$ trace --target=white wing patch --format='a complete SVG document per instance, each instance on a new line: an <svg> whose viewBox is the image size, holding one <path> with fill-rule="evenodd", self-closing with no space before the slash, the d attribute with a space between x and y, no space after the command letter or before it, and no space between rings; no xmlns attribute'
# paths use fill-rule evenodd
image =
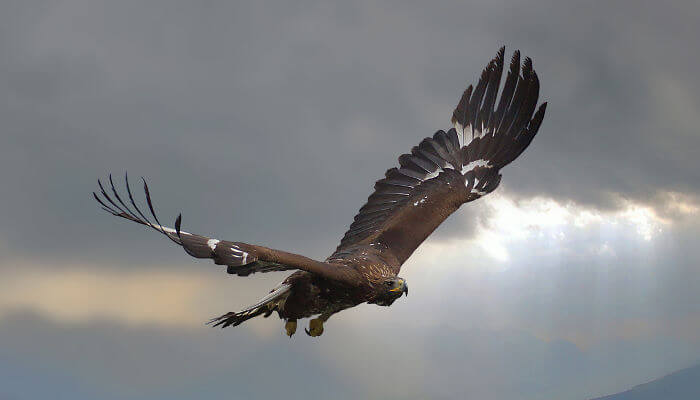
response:
<svg viewBox="0 0 700 400"><path fill-rule="evenodd" d="M216 247L216 245L221 241L217 239L209 239L207 242L207 244L212 251L214 251Z"/></svg>
<svg viewBox="0 0 700 400"><path fill-rule="evenodd" d="M172 234L176 236L179 234L175 229L164 226L159 226L153 225L154 229L160 230L161 229L167 233ZM181 230L179 233L181 235L188 235L192 236L194 234Z"/></svg>
<svg viewBox="0 0 700 400"><path fill-rule="evenodd" d="M469 171L472 170L477 167L484 167L488 166L489 162L488 160L480 159L471 162L463 166L461 172L463 175Z"/></svg>
<svg viewBox="0 0 700 400"><path fill-rule="evenodd" d="M242 258L242 265L245 265L247 262L248 253L243 251L237 246L232 245L229 250L237 257Z"/></svg>
<svg viewBox="0 0 700 400"><path fill-rule="evenodd" d="M168 227L162 226L161 228L166 232L173 234L177 234L176 230ZM180 232L183 233L187 233L185 232Z"/></svg>
<svg viewBox="0 0 700 400"><path fill-rule="evenodd" d="M443 169L441 168L439 168L434 171L434 172L427 174L424 180L428 180L434 178L438 176L441 171L442 173ZM447 164L450 165L452 164Z"/></svg>

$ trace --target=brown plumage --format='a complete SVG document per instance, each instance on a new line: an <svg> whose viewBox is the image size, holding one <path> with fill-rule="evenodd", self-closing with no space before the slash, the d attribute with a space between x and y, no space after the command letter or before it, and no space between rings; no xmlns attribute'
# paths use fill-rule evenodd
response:
<svg viewBox="0 0 700 400"><path fill-rule="evenodd" d="M359 212L334 253L322 262L299 255L251 244L220 240L181 231L181 215L176 220L174 229L163 227L155 214L147 184L143 181L145 196L153 222L138 208L126 176L126 202L119 194L110 175L108 192L98 180L101 195L92 194L108 213L145 225L162 233L193 257L213 259L216 264L227 265L227 273L245 276L257 272L297 270L257 303L239 312L231 312L209 321L215 326L235 326L258 315L268 316L275 311L286 321L286 332L291 336L296 329L297 319L320 315L309 323L308 335L317 336L323 332L323 324L332 314L365 302L388 306L408 290L405 280L397 276L402 265L422 242L451 214L464 204L491 192L499 185L501 178L500 169L518 157L531 142L538 130L545 114L546 102L536 109L539 92L539 80L528 57L521 65L519 51L514 53L499 99L498 94L504 63L504 47L485 68L476 87L468 86L452 115L453 128L447 131L439 131L399 157L399 166L388 170L383 178L376 182L375 189Z"/></svg>

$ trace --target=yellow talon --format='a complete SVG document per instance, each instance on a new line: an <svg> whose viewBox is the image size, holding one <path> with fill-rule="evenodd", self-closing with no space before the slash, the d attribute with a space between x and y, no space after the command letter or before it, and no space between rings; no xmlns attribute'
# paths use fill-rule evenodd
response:
<svg viewBox="0 0 700 400"><path fill-rule="evenodd" d="M305 331L309 336L316 337L320 336L323 332L324 331L323 324L323 320L320 319L322 318L316 318L309 321L309 329Z"/></svg>
<svg viewBox="0 0 700 400"><path fill-rule="evenodd" d="M295 320L290 320L285 323L286 334L290 337L296 332L297 326L297 321Z"/></svg>

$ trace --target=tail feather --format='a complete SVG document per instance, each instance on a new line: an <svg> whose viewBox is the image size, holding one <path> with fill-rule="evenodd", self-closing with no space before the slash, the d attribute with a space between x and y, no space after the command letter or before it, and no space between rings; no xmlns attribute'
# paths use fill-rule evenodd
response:
<svg viewBox="0 0 700 400"><path fill-rule="evenodd" d="M237 326L248 320L263 314L267 317L280 306L280 304L286 297L291 289L291 284L281 284L258 302L238 312L229 312L218 317L214 318L206 323L214 327L221 326L221 328L225 328L229 326Z"/></svg>

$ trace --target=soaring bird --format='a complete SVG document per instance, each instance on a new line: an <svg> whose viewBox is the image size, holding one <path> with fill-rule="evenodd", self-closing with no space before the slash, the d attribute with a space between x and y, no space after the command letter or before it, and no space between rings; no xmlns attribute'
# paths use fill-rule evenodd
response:
<svg viewBox="0 0 700 400"><path fill-rule="evenodd" d="M408 291L407 282L398 275L403 264L423 241L450 215L462 205L475 200L495 190L501 181L500 170L519 156L529 145L538 131L545 114L546 102L537 107L540 84L529 57L521 61L519 50L514 52L505 81L499 95L504 66L504 47L483 71L476 87L470 86L465 90L452 114L452 128L447 131L440 130L398 158L398 167L387 170L384 177L376 182L373 192L361 208L334 252L325 261L318 261L301 255L247 243L222 240L181 231L181 214L177 217L173 228L164 227L156 216L146 180L143 185L150 218L137 206L126 175L126 196L120 194L109 175L109 194L98 179L100 194L92 194L107 212L151 228L163 234L193 257L213 259L215 264L226 265L228 273L243 276L258 272L296 271L256 303L237 312L228 312L208 322L214 326L236 326L259 315L269 316L275 311L285 323L286 333L291 337L296 330L298 319L316 316L305 330L311 336L321 336L326 321L336 312L365 303L388 306Z"/></svg>

